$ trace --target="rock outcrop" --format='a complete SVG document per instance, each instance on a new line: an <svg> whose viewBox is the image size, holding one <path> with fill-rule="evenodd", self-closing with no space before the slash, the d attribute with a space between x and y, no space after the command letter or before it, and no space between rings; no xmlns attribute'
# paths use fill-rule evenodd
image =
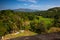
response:
<svg viewBox="0 0 60 40"><path fill-rule="evenodd" d="M45 34L41 34L33 36L29 36L19 37L11 39L9 40L60 40L60 32L55 32L57 33L51 33Z"/></svg>

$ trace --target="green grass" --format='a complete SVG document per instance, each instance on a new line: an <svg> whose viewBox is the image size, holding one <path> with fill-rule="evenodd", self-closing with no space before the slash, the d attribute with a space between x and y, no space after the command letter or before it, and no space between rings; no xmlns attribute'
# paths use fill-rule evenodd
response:
<svg viewBox="0 0 60 40"><path fill-rule="evenodd" d="M51 24L52 23L54 19L49 18L45 18L41 16L37 16L39 17L39 22L44 22L46 24Z"/></svg>

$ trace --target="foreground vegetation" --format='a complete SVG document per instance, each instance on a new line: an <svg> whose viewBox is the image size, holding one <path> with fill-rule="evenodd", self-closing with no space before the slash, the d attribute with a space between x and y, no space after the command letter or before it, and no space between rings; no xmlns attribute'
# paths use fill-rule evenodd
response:
<svg viewBox="0 0 60 40"><path fill-rule="evenodd" d="M2 10L0 11L0 36L3 36L7 34L16 33L16 32L19 32L20 30L26 30L27 32L28 30L30 31L33 32L32 34L38 33L37 34L41 34L41 33L51 33L51 32L57 32L57 31L60 31L59 29L60 29L60 7L55 7L55 8L52 8L45 11L36 11L36 12L16 12L12 10ZM26 36L24 32L20 35L20 33L18 34L20 36L22 35L22 36L25 35ZM29 32L27 34L29 34ZM24 33L24 34L23 33ZM23 35L22 35L23 34Z"/></svg>

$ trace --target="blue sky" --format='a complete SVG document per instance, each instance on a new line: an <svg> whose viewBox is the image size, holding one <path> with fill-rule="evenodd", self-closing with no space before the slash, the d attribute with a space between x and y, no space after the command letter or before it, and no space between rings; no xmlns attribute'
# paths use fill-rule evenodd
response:
<svg viewBox="0 0 60 40"><path fill-rule="evenodd" d="M5 9L17 9L22 8L35 9L42 10L46 10L53 7L60 7L60 0L0 0L0 10Z"/></svg>

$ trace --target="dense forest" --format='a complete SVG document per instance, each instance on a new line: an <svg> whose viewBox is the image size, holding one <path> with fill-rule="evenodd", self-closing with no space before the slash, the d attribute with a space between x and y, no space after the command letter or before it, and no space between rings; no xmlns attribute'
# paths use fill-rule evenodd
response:
<svg viewBox="0 0 60 40"><path fill-rule="evenodd" d="M51 8L47 10L43 11L27 12L22 12L11 10L1 10L0 13L0 36L1 36L15 32L19 31L20 30L28 30L39 34L43 33L47 33L56 32L60 31L60 7L54 7L56 8Z"/></svg>

